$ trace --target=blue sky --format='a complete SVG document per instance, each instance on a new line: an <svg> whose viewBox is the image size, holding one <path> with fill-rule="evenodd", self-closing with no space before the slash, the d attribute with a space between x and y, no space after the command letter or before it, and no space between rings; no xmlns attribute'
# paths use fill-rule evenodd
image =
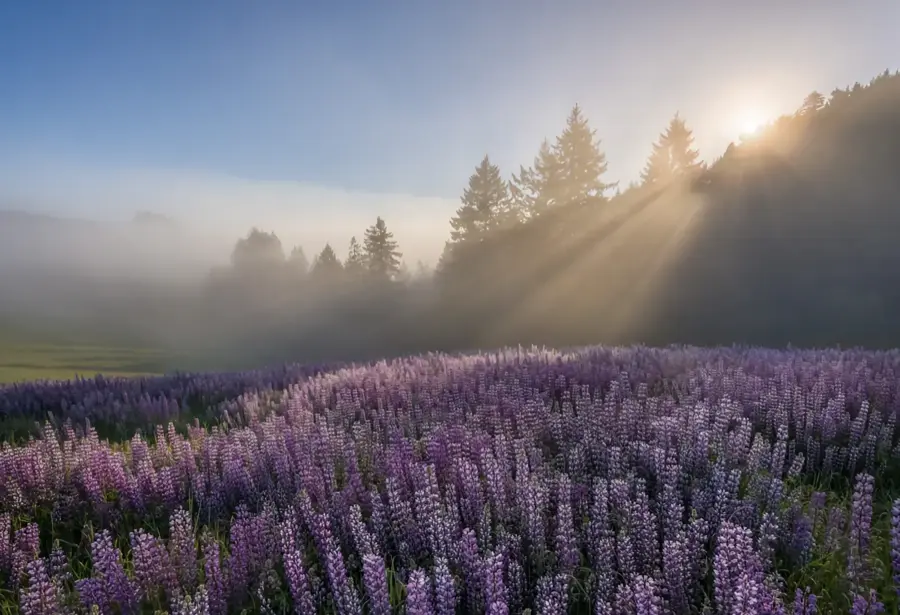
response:
<svg viewBox="0 0 900 615"><path fill-rule="evenodd" d="M240 1L9 0L0 7L0 204L97 217L130 215L138 205L200 219L216 209L214 199L239 184L251 206L232 200L223 216L240 225L250 222L338 226L337 214L414 216L408 235L432 219L444 223L474 166L486 152L508 173L530 162L542 138L557 135L572 104L580 103L604 143L612 180L635 178L652 141L677 109L693 128L703 157L715 158L748 121L794 110L807 92L867 80L885 68L900 68L900 47L895 41L900 5L896 0L616 1L438 0L364 2ZM316 201L326 192L331 208L325 213Z"/></svg>

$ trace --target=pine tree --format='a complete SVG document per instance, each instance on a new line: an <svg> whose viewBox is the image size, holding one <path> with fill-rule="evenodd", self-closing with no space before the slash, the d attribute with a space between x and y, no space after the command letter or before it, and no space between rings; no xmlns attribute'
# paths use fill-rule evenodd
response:
<svg viewBox="0 0 900 615"><path fill-rule="evenodd" d="M673 171L677 176L691 173L699 168L698 158L700 153L692 147L694 140L692 131L687 126L685 121L676 113L665 134L665 139L668 144Z"/></svg>
<svg viewBox="0 0 900 615"><path fill-rule="evenodd" d="M600 150L600 140L596 138L596 131L591 129L579 106L575 105L568 118L566 127L562 134L558 136L552 150L552 159L558 176L559 184L553 196L555 204L563 204L587 198L605 199L605 192L615 186L603 182L602 178L608 167L605 154Z"/></svg>
<svg viewBox="0 0 900 615"><path fill-rule="evenodd" d="M661 136L660 141L652 145L652 151L644 168L641 173L641 183L646 186L664 184L671 180L673 173L673 168L670 152L670 147L663 140Z"/></svg>
<svg viewBox="0 0 900 615"><path fill-rule="evenodd" d="M699 152L692 148L693 142L693 135L691 130L686 126L686 122L676 113L666 130L653 145L651 154L641 174L642 185L662 185L679 176L691 173L702 168L698 160Z"/></svg>
<svg viewBox="0 0 900 615"><path fill-rule="evenodd" d="M317 279L322 280L334 280L338 278L343 271L343 267L335 252L328 242L314 261L311 271L311 275Z"/></svg>
<svg viewBox="0 0 900 615"><path fill-rule="evenodd" d="M490 162L487 154L469 179L468 185L461 198L462 205L450 221L451 229L451 242L460 243L466 241L478 241L500 226L509 198L508 185L501 177L499 168Z"/></svg>
<svg viewBox="0 0 900 615"><path fill-rule="evenodd" d="M375 278L381 280L391 280L397 275L400 269L402 254L398 249L398 244L393 238L393 234L387 228L383 219L378 217L375 224L366 230L364 240L364 249L368 272Z"/></svg>
<svg viewBox="0 0 900 615"><path fill-rule="evenodd" d="M558 203L562 184L562 177L560 164L551 147L549 142L545 139L542 144L532 166L528 168L520 167L520 172L518 176L514 175L511 182L513 187L512 193L519 210L526 213L527 217L535 217L547 211Z"/></svg>
<svg viewBox="0 0 900 615"><path fill-rule="evenodd" d="M825 107L825 97L817 91L813 91L808 95L805 98L799 111L800 116L810 115L820 110Z"/></svg>
<svg viewBox="0 0 900 615"><path fill-rule="evenodd" d="M345 265L345 271L354 278L358 278L363 276L367 268L365 256L359 243L355 237L351 237L348 249L348 254Z"/></svg>

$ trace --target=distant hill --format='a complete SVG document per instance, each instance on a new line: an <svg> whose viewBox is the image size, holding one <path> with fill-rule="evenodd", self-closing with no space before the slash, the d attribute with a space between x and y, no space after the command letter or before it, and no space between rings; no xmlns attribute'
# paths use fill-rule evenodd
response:
<svg viewBox="0 0 900 615"><path fill-rule="evenodd" d="M517 341L581 344L586 342L713 343L900 345L900 164L900 76L884 74L867 86L836 92L824 109L781 118L755 138L734 146L702 176L660 190L634 189L608 203L587 202L565 207L494 238L469 251L467 262L460 262L443 304L446 340L466 338L477 347Z"/></svg>

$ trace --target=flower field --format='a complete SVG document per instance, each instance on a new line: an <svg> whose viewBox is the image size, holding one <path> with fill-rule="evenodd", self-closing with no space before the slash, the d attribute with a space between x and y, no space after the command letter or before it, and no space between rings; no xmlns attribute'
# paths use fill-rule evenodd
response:
<svg viewBox="0 0 900 615"><path fill-rule="evenodd" d="M0 388L0 423L7 437L0 450L0 613L171 613L424 614L724 614L897 613L900 582L900 449L895 432L900 403L900 352L668 348L591 348L566 352L516 349L469 356L430 355L363 366L292 367L241 374L31 383Z"/></svg>

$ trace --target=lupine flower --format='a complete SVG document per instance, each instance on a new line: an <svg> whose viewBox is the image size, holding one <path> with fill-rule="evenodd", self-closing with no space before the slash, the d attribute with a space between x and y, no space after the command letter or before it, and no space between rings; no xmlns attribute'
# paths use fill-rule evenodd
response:
<svg viewBox="0 0 900 615"><path fill-rule="evenodd" d="M434 609L429 580L424 571L420 570L416 570L411 573L407 586L406 613L409 615L433 615Z"/></svg>
<svg viewBox="0 0 900 615"><path fill-rule="evenodd" d="M372 615L390 615L391 611L385 565L382 558L371 553L363 554L363 581L368 601L368 612ZM302 612L298 610L298 615Z"/></svg>
<svg viewBox="0 0 900 615"><path fill-rule="evenodd" d="M558 574L553 576L545 576L538 580L536 606L538 615L566 615L568 607L568 588L569 582L567 577L563 574Z"/></svg>
<svg viewBox="0 0 900 615"><path fill-rule="evenodd" d="M63 612L63 592L59 581L50 577L46 561L42 559L35 559L26 566L26 574L28 578L27 586L20 591L20 607L22 615L56 615Z"/></svg>
<svg viewBox="0 0 900 615"><path fill-rule="evenodd" d="M207 601L211 615L225 615L228 592L226 581L221 565L220 545L211 534L205 533L202 538L202 548L204 563L204 583L207 594Z"/></svg>
<svg viewBox="0 0 900 615"><path fill-rule="evenodd" d="M900 599L900 499L896 499L893 503L891 511L891 537L890 541L891 555L891 559L895 589Z"/></svg>
<svg viewBox="0 0 900 615"><path fill-rule="evenodd" d="M137 612L138 602L138 593L123 568L120 551L113 544L111 535L107 529L96 536L91 546L91 555L93 566L93 579L95 584L84 586L83 597L88 597L90 602L87 606L96 604L104 614L111 612L114 604L124 614Z"/></svg>
<svg viewBox="0 0 900 615"><path fill-rule="evenodd" d="M283 563L285 571L285 575L297 615L315 612L315 607L302 555L297 546L297 532L295 516L289 514L279 527L279 537ZM372 615L379 615L376 611Z"/></svg>
<svg viewBox="0 0 900 615"><path fill-rule="evenodd" d="M853 599L853 603L850 611L850 615L880 615L885 612L884 604L879 601L875 589L870 589L867 596L860 594L856 594Z"/></svg>
<svg viewBox="0 0 900 615"><path fill-rule="evenodd" d="M158 589L164 590L169 597L173 597L179 588L174 569L171 565L169 555L161 540L148 534L142 530L138 530L131 533L130 538L135 579L145 600L152 600Z"/></svg>
<svg viewBox="0 0 900 615"><path fill-rule="evenodd" d="M872 518L872 500L874 489L874 478L867 474L861 474L857 476L851 509L850 538L848 561L848 577L855 583L863 583L866 573L866 559L868 555Z"/></svg>
<svg viewBox="0 0 900 615"><path fill-rule="evenodd" d="M456 614L457 596L455 582L452 576L445 558L439 557L435 561L434 581L435 589L435 611L436 615L452 615Z"/></svg>

